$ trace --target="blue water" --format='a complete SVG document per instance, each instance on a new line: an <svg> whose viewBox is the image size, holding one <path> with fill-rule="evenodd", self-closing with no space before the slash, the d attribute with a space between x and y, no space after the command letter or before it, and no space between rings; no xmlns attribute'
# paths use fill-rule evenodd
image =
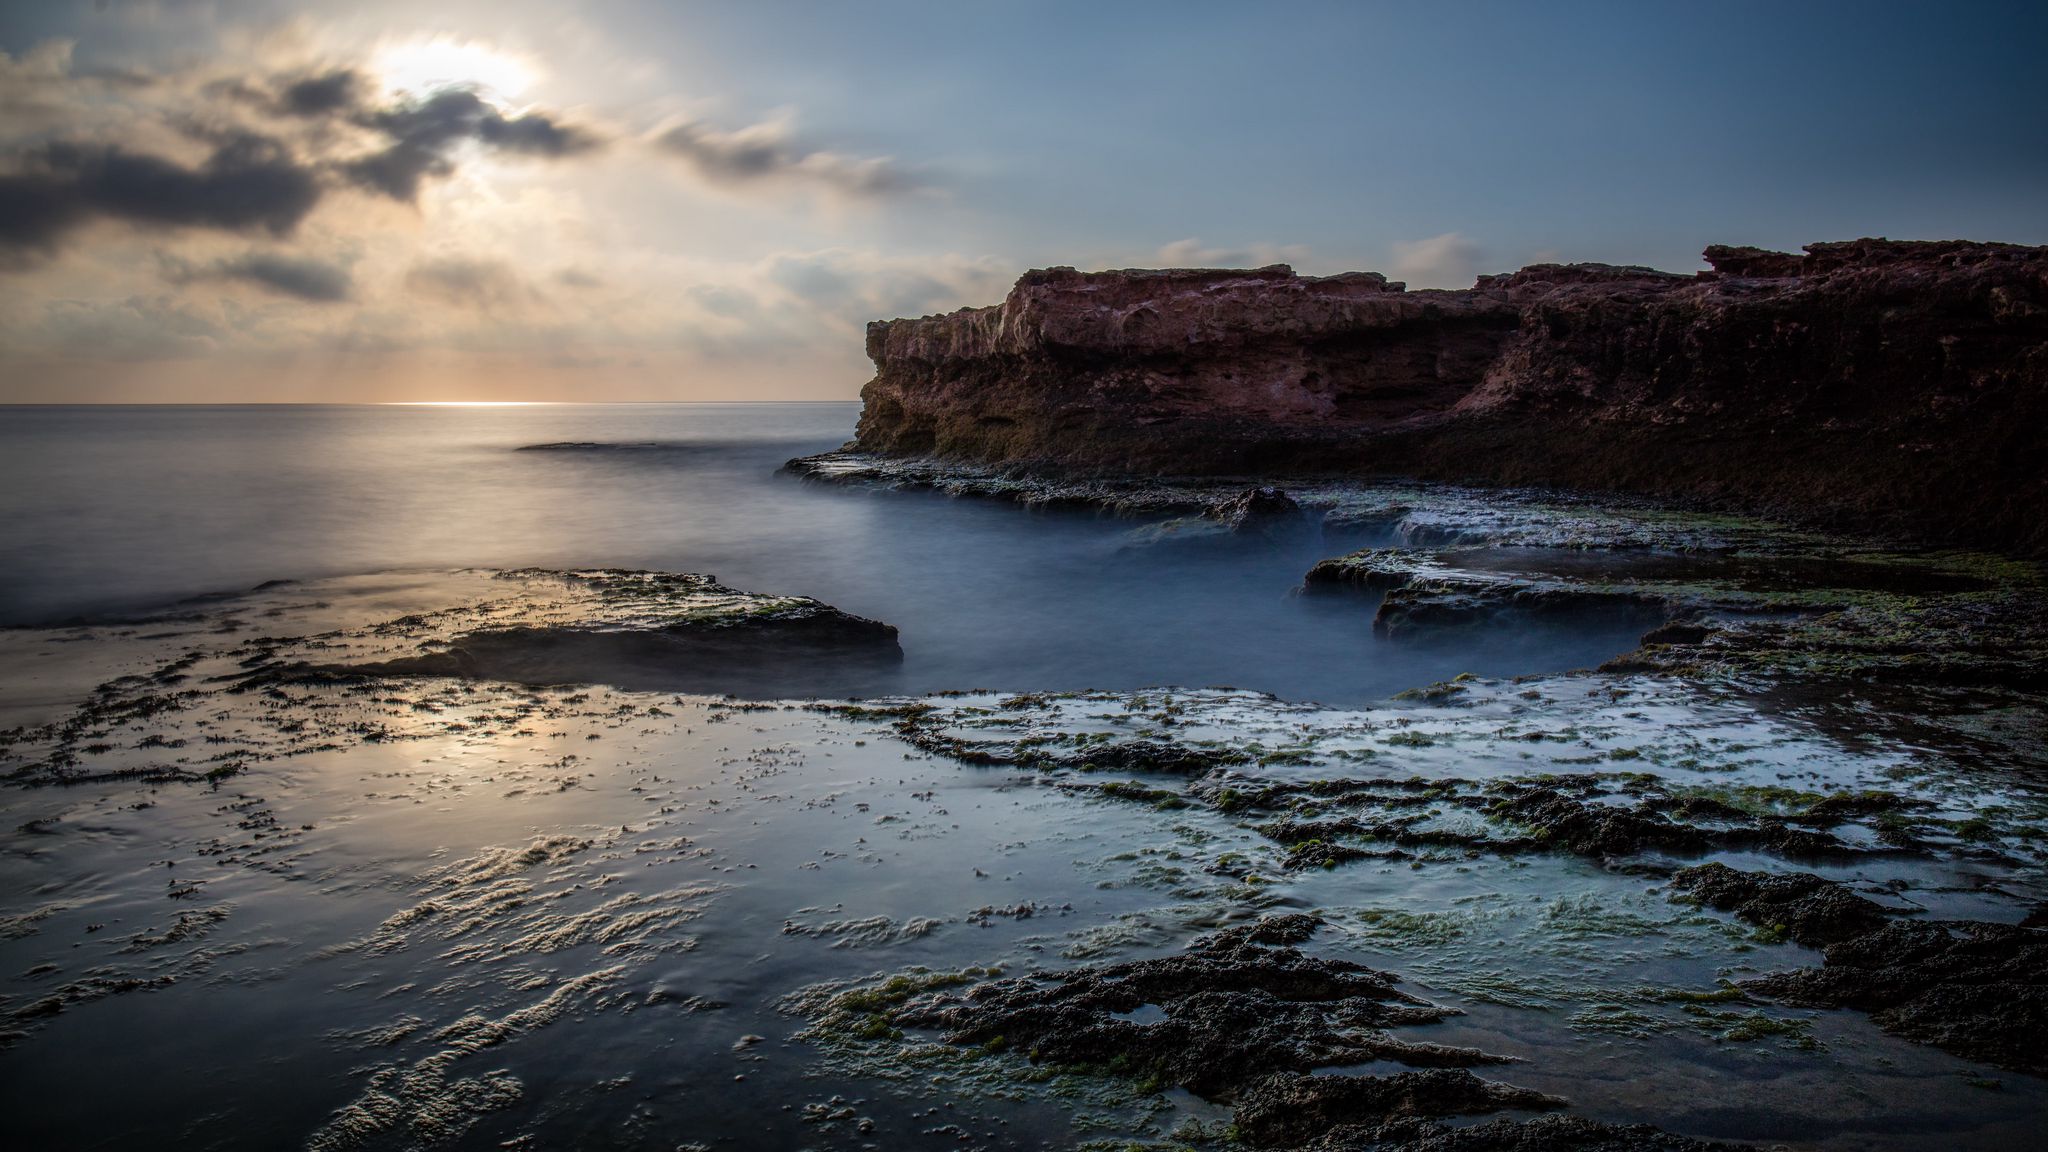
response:
<svg viewBox="0 0 2048 1152"><path fill-rule="evenodd" d="M185 597L244 588L269 580L415 568L627 566L710 573L749 591L808 595L900 628L905 664L867 690L1135 688L1224 684L1339 704L1367 700L1461 672L1521 674L1588 666L1632 645L1629 628L1607 625L1449 637L1425 645L1374 638L1368 598L1293 596L1301 576L1316 560L1360 545L1314 537L1262 548L1134 548L1136 521L1081 512L1036 512L1006 503L810 484L777 471L789 457L831 449L849 437L859 408L851 403L734 405L12 407L0 413L0 623L19 625L149 610ZM520 450L565 441L594 447L549 451Z"/></svg>

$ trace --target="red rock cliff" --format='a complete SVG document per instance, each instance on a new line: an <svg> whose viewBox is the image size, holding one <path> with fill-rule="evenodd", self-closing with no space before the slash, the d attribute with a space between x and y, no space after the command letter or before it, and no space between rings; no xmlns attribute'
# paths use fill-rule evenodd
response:
<svg viewBox="0 0 2048 1152"><path fill-rule="evenodd" d="M1898 532L2037 555L2048 551L2042 430L2048 398L2048 249L1981 243L1862 241L1809 245L1804 256L1717 246L1705 251L1713 270L1689 276L1605 265L1537 265L1458 291L1408 291L1374 273L1302 278L1288 269L1076 272L1066 267L1026 273L1000 306L869 325L868 350L879 371L863 390L860 448L1103 472L1291 474L1338 472L1636 491L1748 507L1835 526Z"/></svg>

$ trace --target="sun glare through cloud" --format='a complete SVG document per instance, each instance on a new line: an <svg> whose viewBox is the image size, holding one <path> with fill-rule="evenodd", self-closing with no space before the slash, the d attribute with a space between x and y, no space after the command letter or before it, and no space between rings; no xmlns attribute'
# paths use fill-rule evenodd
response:
<svg viewBox="0 0 2048 1152"><path fill-rule="evenodd" d="M525 59L481 41L439 36L390 44L377 52L373 61L376 74L388 92L419 94L446 87L473 86L485 88L501 98L514 99L529 89L538 78L538 69Z"/></svg>

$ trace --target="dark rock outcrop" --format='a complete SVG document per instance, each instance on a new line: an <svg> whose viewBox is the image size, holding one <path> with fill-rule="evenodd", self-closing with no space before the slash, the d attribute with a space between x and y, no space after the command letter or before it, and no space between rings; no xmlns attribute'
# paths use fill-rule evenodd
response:
<svg viewBox="0 0 2048 1152"><path fill-rule="evenodd" d="M1269 534L1300 526L1304 523L1304 513L1300 505L1285 492L1275 487L1252 487L1208 510L1206 515L1238 534Z"/></svg>
<svg viewBox="0 0 2048 1152"><path fill-rule="evenodd" d="M1021 1051L1034 1061L1162 1086L1177 1085L1232 1107L1234 1139L1250 1148L1351 1152L1435 1149L1445 1152L1544 1152L1569 1149L1716 1152L1722 1148L1640 1126L1614 1126L1580 1118L1548 1116L1467 1124L1456 1119L1506 1111L1542 1112L1567 1106L1564 1099L1473 1074L1468 1068L1512 1062L1479 1050L1397 1038L1394 1028L1427 1025L1457 1013L1397 990L1398 978L1353 962L1301 951L1319 922L1309 915L1283 913L1200 936L1179 954L1009 977L978 968L958 976L922 972L836 993L817 1010L823 1019L873 1035L900 1029L939 1030L950 1043L996 1052ZM1382 1075L1349 1074L1342 1068L1379 1061L1406 1065L1408 1070Z"/></svg>
<svg viewBox="0 0 2048 1152"><path fill-rule="evenodd" d="M1875 931L1830 945L1823 951L1824 966L1774 974L1743 982L1740 987L1795 1005L1856 1008L1871 1013L1873 1021L1890 1033L1999 1066L2038 1073L2048 1069L2039 1038L2048 1027L2048 931L1973 921L1895 921Z"/></svg>
<svg viewBox="0 0 2048 1152"><path fill-rule="evenodd" d="M1795 969L1741 981L1739 989L1797 1006L1861 1009L1888 1033L2002 1067L2038 1073L2048 1069L2039 1038L2048 1028L2048 930L1979 921L1933 921L1890 918L1881 907L1834 881L1807 874L1767 874L1709 864L1678 873L1673 888L1755 924L1780 930L1801 944L1824 945L1822 966Z"/></svg>
<svg viewBox="0 0 2048 1152"><path fill-rule="evenodd" d="M1615 1125L1572 1116L1550 1115L1528 1120L1499 1119L1477 1124L1449 1125L1406 1116L1374 1125L1347 1125L1308 1146L1311 1152L1735 1152L1743 1146L1698 1140L1665 1132L1648 1125Z"/></svg>
<svg viewBox="0 0 2048 1152"><path fill-rule="evenodd" d="M955 1043L986 1044L996 1040L1051 1063L1118 1069L1221 1098L1262 1075L1389 1059L1426 1067L1457 1067L1501 1061L1479 1051L1398 1040L1386 1029L1438 1021L1452 1013L1397 989L1398 978L1349 961L1312 956L1296 949L1316 927L1314 918L1299 914L1276 916L1212 933L1178 955L1064 971L990 980L956 995L943 994L909 1004L892 1018L897 1026L942 1029ZM1148 1021L1131 1018L1150 1005L1158 1017Z"/></svg>
<svg viewBox="0 0 2048 1152"><path fill-rule="evenodd" d="M903 660L897 628L848 613L809 597L760 595L729 588L710 575L617 569L562 571L527 569L498 574L509 583L526 585L529 596L390 621L372 631L386 642L381 658L262 664L240 682L244 688L294 681L372 677L454 677L528 684L607 683L678 690L771 694L857 690L867 682L861 672L892 669Z"/></svg>
<svg viewBox="0 0 2048 1152"><path fill-rule="evenodd" d="M1235 1124L1244 1141L1255 1147L1298 1147L1342 1127L1397 1118L1485 1113L1505 1109L1537 1110L1561 1107L1565 1101L1530 1090L1482 1079L1463 1069L1432 1069L1372 1077L1276 1073L1253 1084L1242 1093L1235 1111Z"/></svg>
<svg viewBox="0 0 2048 1152"><path fill-rule="evenodd" d="M1671 886L1711 907L1733 913L1754 924L1782 931L1784 935L1801 944L1818 947L1874 931L1889 921L1884 908L1840 884L1810 873L1779 874L1741 871L1716 861L1677 872Z"/></svg>
<svg viewBox="0 0 2048 1152"><path fill-rule="evenodd" d="M868 350L879 371L863 392L858 448L1097 473L1288 475L1323 472L1638 491L1756 509L1836 527L1898 532L2035 554L2048 551L2048 524L2037 512L2048 492L2040 429L2048 412L2048 249L1982 243L1864 240L1808 246L1804 256L1718 246L1706 252L1713 269L1689 276L1607 265L1536 265L1457 291L1410 291L1373 273L1301 278L1288 269L1077 272L1066 267L1026 273L1000 306L869 325Z"/></svg>

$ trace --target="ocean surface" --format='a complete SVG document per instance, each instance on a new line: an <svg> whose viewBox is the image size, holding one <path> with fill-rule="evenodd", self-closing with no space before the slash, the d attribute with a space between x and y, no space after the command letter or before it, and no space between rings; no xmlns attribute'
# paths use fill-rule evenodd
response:
<svg viewBox="0 0 2048 1152"><path fill-rule="evenodd" d="M899 670L856 686L864 695L963 689L1056 690L1228 685L1332 703L1363 702L1461 673L1516 676L1590 666L1631 647L1639 627L1576 620L1570 629L1487 630L1426 642L1376 640L1368 601L1297 596L1301 575L1318 560L1378 541L1307 534L1282 546L1148 544L1145 521L1086 512L1029 510L1010 503L812 484L779 471L788 458L833 449L852 435L858 404L16 407L0 410L0 624L42 624L156 611L183 598L238 591L266 581L418 569L618 566L709 573L744 591L806 595L900 628L906 659Z"/></svg>

